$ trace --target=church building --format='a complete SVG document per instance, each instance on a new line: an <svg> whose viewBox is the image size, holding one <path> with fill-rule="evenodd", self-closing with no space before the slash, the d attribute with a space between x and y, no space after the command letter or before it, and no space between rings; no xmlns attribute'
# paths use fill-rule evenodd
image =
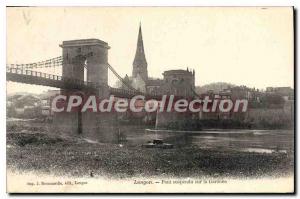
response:
<svg viewBox="0 0 300 199"><path fill-rule="evenodd" d="M136 51L133 63L132 75L131 77L125 76L124 81L131 85L134 88L142 92L154 95L162 95L164 94L169 95L171 94L179 96L192 96L195 88L195 71L187 69L185 70L169 70L163 72L163 79L155 78L150 78L148 75L148 66L145 54L141 24L139 28L138 37Z"/></svg>

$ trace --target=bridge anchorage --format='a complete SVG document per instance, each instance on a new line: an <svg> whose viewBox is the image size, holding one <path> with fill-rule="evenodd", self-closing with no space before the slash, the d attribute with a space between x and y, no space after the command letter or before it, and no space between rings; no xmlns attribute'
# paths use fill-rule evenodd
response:
<svg viewBox="0 0 300 199"><path fill-rule="evenodd" d="M6 73L8 82L9 81L60 88L62 94L66 94L75 92L84 95L88 95L92 94L104 98L108 98L110 94L120 98L131 98L137 95L143 95L147 99L161 99L162 95L156 95L144 93L137 90L127 83L108 62L108 51L110 48L107 43L98 39L85 39L81 40L76 40L64 41L60 46L62 49L62 55L48 60L33 63L23 64L8 64ZM67 112L55 113L53 119L53 123L56 130L67 132L74 134L82 134L86 136L94 137L109 141L114 140L113 133L106 132L112 132L116 122L117 113L105 113L105 114L89 112ZM112 72L127 89L114 88L108 86L108 69ZM177 116L173 113L157 115L158 123L166 123L169 121L177 120ZM62 71L62 75L57 75L40 72L41 69L52 68L59 67Z"/></svg>

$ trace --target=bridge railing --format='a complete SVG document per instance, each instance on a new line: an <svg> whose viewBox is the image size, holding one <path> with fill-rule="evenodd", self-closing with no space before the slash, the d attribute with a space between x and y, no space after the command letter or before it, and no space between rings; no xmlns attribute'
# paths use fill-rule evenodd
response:
<svg viewBox="0 0 300 199"><path fill-rule="evenodd" d="M28 70L25 70L17 68L7 68L7 72L10 73L22 75L24 75L38 77L44 78L48 79L61 81L62 80L62 76L56 75L40 72Z"/></svg>
<svg viewBox="0 0 300 199"><path fill-rule="evenodd" d="M80 87L84 87L88 88L97 89L102 87L99 83L89 82L71 78L59 76L60 75L54 75L36 71L28 70L17 68L12 68L10 67L6 69L6 73L17 74L21 76L28 76L37 77L43 79L47 79L55 81L58 81L66 85ZM126 89L109 87L110 92L113 93L117 94L120 96L124 96L131 97L137 95L142 95L150 97L154 97L157 95L149 95L149 96L145 93L139 91L133 90L128 90Z"/></svg>
<svg viewBox="0 0 300 199"><path fill-rule="evenodd" d="M121 94L135 96L133 95L143 94L142 92L138 92L131 90L129 90L118 88L109 87L110 91L114 93L118 93Z"/></svg>
<svg viewBox="0 0 300 199"><path fill-rule="evenodd" d="M7 68L6 72L9 73L21 75L31 76L48 79L58 81L62 81L66 83L67 84L71 84L76 85L80 87L84 87L99 88L100 86L100 84L92 82L83 81L81 80L64 77L57 75L50 74L46 73L29 70L26 70L18 68Z"/></svg>

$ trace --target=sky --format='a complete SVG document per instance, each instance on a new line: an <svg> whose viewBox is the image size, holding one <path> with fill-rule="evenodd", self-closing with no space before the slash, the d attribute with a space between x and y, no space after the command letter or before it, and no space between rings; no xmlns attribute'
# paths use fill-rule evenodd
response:
<svg viewBox="0 0 300 199"><path fill-rule="evenodd" d="M30 63L60 56L63 50L58 45L66 40L96 38L107 42L111 48L108 57L109 62L118 72L121 76L132 75L132 64L136 48L139 24L141 22L146 57L148 64L148 73L150 77L162 78L163 71L174 69L195 69L196 87L215 82L225 82L263 89L269 86L288 86L293 87L294 66L293 49L294 42L293 37L293 10L289 7L270 7L266 8L254 7L222 7L88 7L38 7L32 8L12 7L7 9L7 63L12 64L19 63ZM7 82L7 93L25 92L39 93L52 88L47 87ZM61 68L47 69L43 72L54 74L61 74ZM109 85L114 86L117 79L109 72Z"/></svg>

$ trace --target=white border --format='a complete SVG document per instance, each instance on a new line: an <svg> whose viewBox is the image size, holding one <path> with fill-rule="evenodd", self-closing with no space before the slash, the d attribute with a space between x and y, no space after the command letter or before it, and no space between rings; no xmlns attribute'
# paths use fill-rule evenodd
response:
<svg viewBox="0 0 300 199"><path fill-rule="evenodd" d="M93 0L29 0L25 1L17 0L9 0L2 2L1 0L0 14L1 18L0 23L1 52L0 57L1 68L0 79L1 83L0 86L1 90L0 101L0 108L1 116L0 120L1 130L0 148L1 152L0 159L0 177L1 181L0 185L0 194L1 198L13 197L21 197L19 196L8 196L6 193L6 131L6 104L5 106L6 98L6 75L5 71L6 59L6 6L295 6L296 10L300 8L300 1L290 0L205 0L154 0L105 0L101 1ZM46 196L50 198L62 198L67 196L59 196L56 195L52 196ZM297 26L299 29L299 20L296 20ZM299 134L296 139L299 146ZM44 196L40 195L33 198L41 198ZM175 196L167 196L164 198L172 198ZM253 198L253 196L248 196L242 198ZM299 93L299 88L297 83L297 93ZM299 160L299 151L297 154L297 160ZM25 196L22 197L30 198L34 196ZM111 198L117 198L117 196L112 195ZM299 68L296 75L299 77ZM299 122L299 117L297 117L297 125ZM222 197L220 196L213 196L212 198ZM296 56L299 57L299 49ZM82 197L74 195L70 197ZM255 196L255 198L261 198L261 196ZM299 181L298 184L297 190L299 191ZM299 173L299 162L297 170ZM127 195L126 197L131 198L132 196ZM242 196L236 196L237 198L241 198ZM188 196L179 196L183 198ZM297 106L297 113L299 109ZM292 196L285 196L290 198ZM299 10L298 11L298 17L299 15Z"/></svg>
<svg viewBox="0 0 300 199"><path fill-rule="evenodd" d="M167 0L161 1L163 0L117 0L113 1L109 0L101 0L103 1L95 0L71 0L73 1L65 0L33 0L24 1L16 0L7 1L6 5L23 6L27 6L31 5L32 6L290 6L295 5L296 1L280 0L244 0L240 1L236 0L205 0L207 1L201 0Z"/></svg>

